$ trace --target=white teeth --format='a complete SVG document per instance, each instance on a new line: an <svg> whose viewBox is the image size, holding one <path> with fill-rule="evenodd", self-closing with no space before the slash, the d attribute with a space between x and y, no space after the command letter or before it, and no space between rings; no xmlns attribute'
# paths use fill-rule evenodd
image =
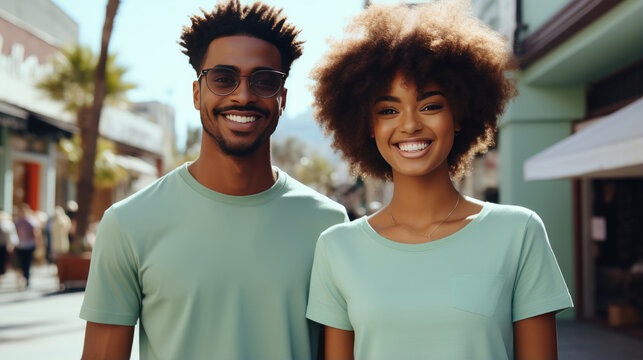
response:
<svg viewBox="0 0 643 360"><path fill-rule="evenodd" d="M247 123L255 121L258 118L254 116L245 116L229 114L226 114L225 117L230 120L235 122L242 123Z"/></svg>
<svg viewBox="0 0 643 360"><path fill-rule="evenodd" d="M430 143L426 142L408 142L404 143L399 143L398 146L402 151L409 152L417 152L422 150L428 147Z"/></svg>

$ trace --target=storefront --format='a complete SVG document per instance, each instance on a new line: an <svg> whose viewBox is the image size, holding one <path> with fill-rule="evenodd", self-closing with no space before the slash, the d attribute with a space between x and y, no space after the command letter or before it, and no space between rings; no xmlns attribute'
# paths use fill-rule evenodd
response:
<svg viewBox="0 0 643 360"><path fill-rule="evenodd" d="M550 242L575 303L575 309L559 314L559 318L593 318L603 313L598 297L597 252L604 246L591 239L591 220L595 211L594 200L602 196L602 181L616 180L617 188L621 186L620 181L631 181L641 165L629 164L629 155L643 152L638 144L628 150L618 149L626 142L622 139L610 139L612 127L628 134L634 133L619 126L607 126L594 137L575 142L571 139L583 132L604 119L623 111L641 96L640 63L643 56L643 2L636 0L613 1L609 0L553 2L537 2L518 0L514 50L520 62L520 69L515 75L520 95L509 105L500 125L498 142L499 160L499 197L501 203L521 205L534 210L541 216L547 228ZM613 144L605 158L594 153L604 142ZM613 165L618 163L618 176L604 168L605 160ZM611 220L609 227L624 225ZM533 163L537 156L542 158L540 164ZM557 151L556 146L565 146L564 151ZM554 169L560 169L561 173L553 174ZM632 80L633 86L623 84ZM582 168L589 165L595 168Z"/></svg>
<svg viewBox="0 0 643 360"><path fill-rule="evenodd" d="M578 294L576 305L582 317L602 321L612 326L632 328L642 330L641 320L643 313L643 96L643 61L639 61L587 86L587 117L574 124L572 135L527 159L524 165L525 180L573 179L575 269L576 287Z"/></svg>

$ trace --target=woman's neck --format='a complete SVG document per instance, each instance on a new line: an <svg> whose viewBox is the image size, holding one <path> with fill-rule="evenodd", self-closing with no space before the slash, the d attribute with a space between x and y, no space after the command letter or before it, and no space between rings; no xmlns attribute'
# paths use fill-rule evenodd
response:
<svg viewBox="0 0 643 360"><path fill-rule="evenodd" d="M423 223L431 223L442 220L453 208L460 195L453 185L449 176L448 169L438 169L424 176L409 176L397 173L394 173L394 190L393 197L389 206L391 212L399 219L406 219L405 222L422 224Z"/></svg>

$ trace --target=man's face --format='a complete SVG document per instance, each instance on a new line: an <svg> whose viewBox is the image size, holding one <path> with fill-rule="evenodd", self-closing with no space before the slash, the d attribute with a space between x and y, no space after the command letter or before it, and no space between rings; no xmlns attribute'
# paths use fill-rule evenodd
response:
<svg viewBox="0 0 643 360"><path fill-rule="evenodd" d="M193 83L193 99L195 108L200 111L203 129L225 154L235 156L246 156L252 154L263 145L267 144L278 123L278 119L285 107L286 90L284 89L271 98L262 98L250 91L247 77L255 71L269 69L281 71L281 57L277 47L266 41L254 37L241 35L217 38L210 43L205 56L202 70L218 66L234 69L241 76L239 85L231 94L223 96L216 95L208 89L205 76Z"/></svg>

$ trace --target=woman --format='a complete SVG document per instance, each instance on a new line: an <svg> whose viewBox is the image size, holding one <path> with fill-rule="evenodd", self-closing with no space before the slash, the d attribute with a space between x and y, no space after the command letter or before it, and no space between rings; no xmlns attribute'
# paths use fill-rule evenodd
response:
<svg viewBox="0 0 643 360"><path fill-rule="evenodd" d="M473 155L486 150L492 141L498 119L516 88L502 74L511 68L511 58L506 41L470 14L466 4L445 1L421 5L374 6L355 19L347 39L333 44L323 63L313 72L316 118L333 137L333 142L359 174L393 180L394 193L390 204L372 216L332 227L322 234L316 248L307 317L326 326L326 359L554 359L557 355L555 313L573 305L538 215L528 209L482 202L459 194L452 182L462 178Z"/></svg>

